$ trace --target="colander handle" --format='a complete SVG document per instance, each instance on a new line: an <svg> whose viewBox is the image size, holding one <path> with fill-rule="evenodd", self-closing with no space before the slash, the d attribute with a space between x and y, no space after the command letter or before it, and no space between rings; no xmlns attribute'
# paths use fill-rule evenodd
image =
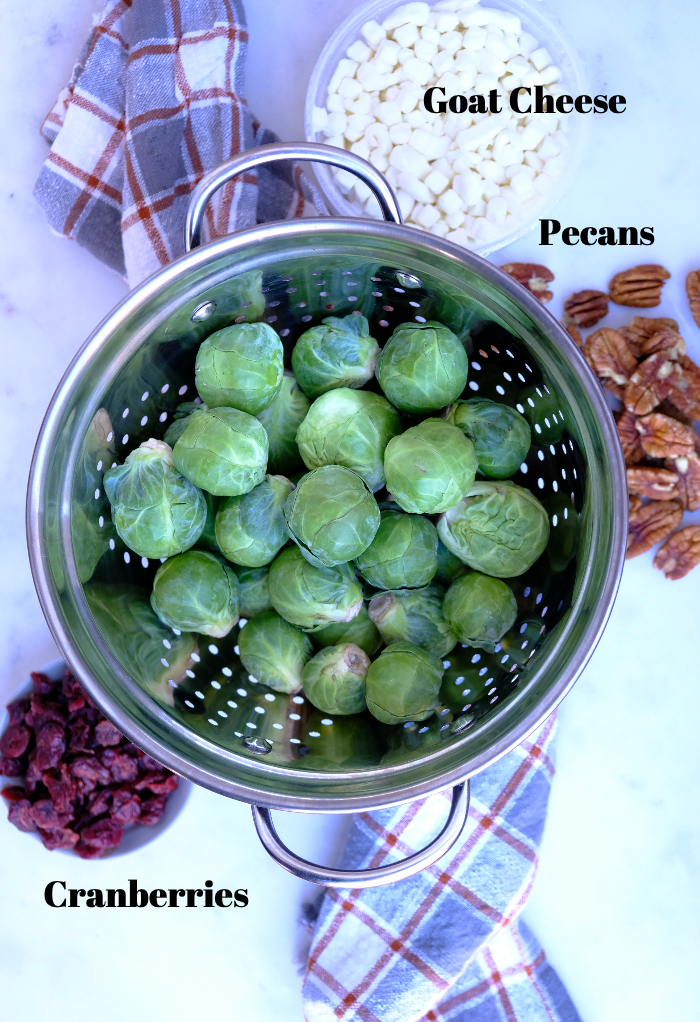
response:
<svg viewBox="0 0 700 1022"><path fill-rule="evenodd" d="M359 870L345 870L329 868L312 863L293 853L280 839L273 824L270 809L252 805L253 818L258 835L265 849L276 862L298 878L324 886L344 888L366 888L382 886L407 878L431 865L449 850L458 839L466 823L470 801L470 784L468 780L453 787L451 805L447 820L440 834L425 848L403 860L383 866Z"/></svg>
<svg viewBox="0 0 700 1022"><path fill-rule="evenodd" d="M347 171L357 176L371 189L379 204L384 219L393 222L404 223L395 193L385 177L367 161L353 153L320 143L296 142L268 144L245 152L221 165L203 177L193 191L188 207L185 224L185 252L201 245L201 231L205 210L214 193L232 178L266 164L282 160L304 160L331 165Z"/></svg>

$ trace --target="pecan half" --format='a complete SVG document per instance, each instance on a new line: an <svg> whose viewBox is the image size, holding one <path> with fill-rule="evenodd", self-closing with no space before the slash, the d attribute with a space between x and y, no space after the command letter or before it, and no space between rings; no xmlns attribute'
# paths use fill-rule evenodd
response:
<svg viewBox="0 0 700 1022"><path fill-rule="evenodd" d="M583 338L577 326L570 323L565 323L564 326L566 330L578 347L583 347Z"/></svg>
<svg viewBox="0 0 700 1022"><path fill-rule="evenodd" d="M625 410L616 422L626 466L631 466L641 461L644 457L644 451L641 445L639 432L637 431L636 424L637 418L631 413Z"/></svg>
<svg viewBox="0 0 700 1022"><path fill-rule="evenodd" d="M667 396L670 402L683 413L696 420L700 420L700 368L690 359L686 356L681 356L676 364L680 367L680 375L678 380L674 379Z"/></svg>
<svg viewBox="0 0 700 1022"><path fill-rule="evenodd" d="M663 266L652 264L638 266L617 274L612 279L609 286L610 298L615 304L636 307L648 307L660 305L661 290L665 281L671 276Z"/></svg>
<svg viewBox="0 0 700 1022"><path fill-rule="evenodd" d="M646 455L652 458L668 458L686 456L694 451L696 435L692 429L677 420L657 412L653 412L637 419L635 426L639 434L641 447Z"/></svg>
<svg viewBox="0 0 700 1022"><path fill-rule="evenodd" d="M521 263L509 263L501 266L502 270L510 275L524 286L544 304L552 300L553 294L546 286L554 279L554 274L547 268L539 264Z"/></svg>
<svg viewBox="0 0 700 1022"><path fill-rule="evenodd" d="M696 324L700 327L700 271L696 270L689 273L686 279L686 291L690 306L691 313Z"/></svg>
<svg viewBox="0 0 700 1022"><path fill-rule="evenodd" d="M641 497L634 495L629 495L629 516L631 516L637 512L643 505Z"/></svg>
<svg viewBox="0 0 700 1022"><path fill-rule="evenodd" d="M685 424L693 429L694 429L694 420L690 417L685 415L681 412L666 398L658 407L658 411L667 416Z"/></svg>
<svg viewBox="0 0 700 1022"><path fill-rule="evenodd" d="M588 336L583 348L584 356L599 379L609 390L622 400L624 399L624 389L637 368L637 362L624 339L617 330L609 328L600 328Z"/></svg>
<svg viewBox="0 0 700 1022"><path fill-rule="evenodd" d="M629 493L644 498L657 501L662 500L670 500L679 497L678 482L678 477L675 472L660 468L650 467L633 467L627 469L627 484Z"/></svg>
<svg viewBox="0 0 700 1022"><path fill-rule="evenodd" d="M659 352L645 359L631 376L625 389L624 402L627 410L637 415L644 415L652 411L665 398L669 396L671 391L682 379L682 371L679 363L668 359L664 352Z"/></svg>
<svg viewBox="0 0 700 1022"><path fill-rule="evenodd" d="M660 351L664 351L669 359L676 360L687 353L685 341L677 331L670 328L663 328L647 338L642 339L639 348L639 357L645 357Z"/></svg>
<svg viewBox="0 0 700 1022"><path fill-rule="evenodd" d="M667 459L665 463L667 469L676 473L678 479L677 486L682 509L692 511L700 509L700 456L694 451L691 455Z"/></svg>
<svg viewBox="0 0 700 1022"><path fill-rule="evenodd" d="M629 559L645 552L657 543L664 539L680 525L683 513L679 501L675 500L657 501L630 509L626 559Z"/></svg>
<svg viewBox="0 0 700 1022"><path fill-rule="evenodd" d="M636 357L640 357L640 347L645 338L649 338L663 329L678 330L678 322L672 319L663 317L653 317L635 316L627 326L618 328Z"/></svg>
<svg viewBox="0 0 700 1022"><path fill-rule="evenodd" d="M662 571L667 579L676 580L683 577L700 562L700 525L691 525L674 533L657 552L653 562L655 568Z"/></svg>
<svg viewBox="0 0 700 1022"><path fill-rule="evenodd" d="M579 327L590 328L607 314L609 299L606 293L595 290L583 290L572 295L564 304L564 310L571 321Z"/></svg>

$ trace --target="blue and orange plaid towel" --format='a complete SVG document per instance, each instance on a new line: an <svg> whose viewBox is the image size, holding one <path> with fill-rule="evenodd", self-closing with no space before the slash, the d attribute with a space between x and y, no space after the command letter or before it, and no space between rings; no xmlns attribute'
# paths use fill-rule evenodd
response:
<svg viewBox="0 0 700 1022"><path fill-rule="evenodd" d="M239 0L107 0L70 78L41 129L52 148L34 191L55 232L74 239L134 285L184 253L183 226L190 193L203 174L243 151L278 139L255 120L244 100L244 67L248 35L243 7ZM207 209L208 239L264 222L315 214L319 197L291 163L279 163L239 177L219 192Z"/></svg>
<svg viewBox="0 0 700 1022"><path fill-rule="evenodd" d="M526 742L473 779L469 817L462 839L449 853L421 874L389 886L364 890L327 890L311 942L303 991L306 1022L501 1022L580 1022L579 1015L537 941L517 917L527 901L534 877L554 766L552 756L556 717L552 716ZM443 824L450 798L449 792L407 805L355 817L341 864L345 868L365 868L408 856L432 840Z"/></svg>

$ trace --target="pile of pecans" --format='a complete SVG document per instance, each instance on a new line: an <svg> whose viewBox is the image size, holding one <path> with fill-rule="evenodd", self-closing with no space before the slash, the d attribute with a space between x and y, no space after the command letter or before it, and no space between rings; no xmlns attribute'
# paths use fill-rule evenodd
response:
<svg viewBox="0 0 700 1022"><path fill-rule="evenodd" d="M564 303L565 327L601 383L615 398L618 406L613 410L627 467L629 499L629 524L627 558L638 556L665 539L654 559L654 566L672 580L683 577L700 562L700 525L691 525L678 530L684 512L700 508L700 438L694 426L700 419L700 369L687 355L686 345L673 318L635 316L626 326L616 329L603 327L589 334L584 342L580 329L590 329L608 314L609 301L621 306L647 308L660 305L662 288L671 275L662 265L639 265L614 275L606 292L589 289L576 292ZM555 277L548 268L538 264L511 263L500 266L545 304L554 296L548 286ZM700 271L693 271L686 277L686 290L693 318L700 327Z"/></svg>
<svg viewBox="0 0 700 1022"><path fill-rule="evenodd" d="M178 787L178 777L128 741L97 709L67 669L61 681L55 683L42 673L31 673L35 692L8 705L9 726L0 737L0 777L23 779L23 785L6 786L0 793L9 803L8 820L23 832L37 831L46 849L73 849L81 858L94 859L120 843L125 825L153 825L164 813L168 794Z"/></svg>
<svg viewBox="0 0 700 1022"><path fill-rule="evenodd" d="M625 326L615 329L605 327L594 330L583 342L579 328L593 328L608 312L608 301L625 306L648 308L660 305L662 287L671 274L661 265L641 265L617 274L610 282L608 293L590 290L575 293L564 303L566 329L580 346L587 361L600 382L620 403L614 413L627 469L629 508L628 559L643 553L664 540L654 559L654 566L671 579L681 578L700 562L700 526L692 525L679 529L684 512L700 508L700 438L694 425L700 418L700 369L687 355L686 345L673 318L636 316ZM694 319L700 325L700 300L699 273L688 274L686 287Z"/></svg>

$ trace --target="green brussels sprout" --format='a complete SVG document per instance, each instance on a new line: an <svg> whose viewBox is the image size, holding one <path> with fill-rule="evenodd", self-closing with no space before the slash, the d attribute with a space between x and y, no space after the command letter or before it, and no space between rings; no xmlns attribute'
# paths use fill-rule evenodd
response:
<svg viewBox="0 0 700 1022"><path fill-rule="evenodd" d="M380 513L373 496L363 479L354 472L341 466L327 465L314 470L302 477L296 488L289 496L284 507L284 514L289 534L307 559L314 564L329 567L351 561L369 546L380 524Z"/></svg>
<svg viewBox="0 0 700 1022"><path fill-rule="evenodd" d="M343 563L333 567L318 566L310 563L302 554L298 547L294 546L283 550L272 563L269 572L269 596L274 609L289 622L309 631L334 623L348 622L358 615L363 604L361 588L349 564Z"/></svg>
<svg viewBox="0 0 700 1022"><path fill-rule="evenodd" d="M315 400L297 433L297 445L308 470L331 464L341 465L354 471L363 478L373 492L384 485L383 453L389 440L401 433L401 422L398 414L385 398L368 391L357 391L346 387L331 390Z"/></svg>
<svg viewBox="0 0 700 1022"><path fill-rule="evenodd" d="M437 556L437 569L434 577L434 581L442 583L445 587L449 587L456 578L463 574L468 570L463 562L454 554L438 539Z"/></svg>
<svg viewBox="0 0 700 1022"><path fill-rule="evenodd" d="M192 655L198 649L196 636L186 631L177 635L163 624L153 611L146 592L128 584L91 582L84 589L89 608L108 647L126 672L150 695L171 708L174 704L174 689L184 678L193 665Z"/></svg>
<svg viewBox="0 0 700 1022"><path fill-rule="evenodd" d="M219 407L191 417L184 432L176 444L173 453L175 466L187 479L216 496L235 496L249 492L264 479L267 462L268 446L267 434L257 419L235 408Z"/></svg>
<svg viewBox="0 0 700 1022"><path fill-rule="evenodd" d="M349 623L329 624L314 631L313 638L315 643L323 647L332 646L342 643L353 643L358 646L370 657L382 646L382 640L378 630L370 618L364 602L359 612Z"/></svg>
<svg viewBox="0 0 700 1022"><path fill-rule="evenodd" d="M378 349L377 341L369 335L368 321L364 316L351 314L342 318L326 316L321 325L310 328L299 337L292 352L291 360L293 372L300 387L312 400L329 390L344 387L360 388L373 377Z"/></svg>
<svg viewBox="0 0 700 1022"><path fill-rule="evenodd" d="M235 569L239 584L239 604L241 616L248 619L267 610L273 610L269 597L268 578L268 567L257 568L241 567L236 565Z"/></svg>
<svg viewBox="0 0 700 1022"><path fill-rule="evenodd" d="M172 628L218 637L226 636L239 619L238 581L235 574L221 558L211 553L199 550L187 552L166 560L157 571L151 596L151 606L162 622Z"/></svg>
<svg viewBox="0 0 700 1022"><path fill-rule="evenodd" d="M369 547L355 559L355 567L372 586L382 589L416 588L424 586L431 581L437 569L437 551L438 541L436 529L429 520L418 515L410 515L391 510L382 510L379 528Z"/></svg>
<svg viewBox="0 0 700 1022"><path fill-rule="evenodd" d="M178 405L174 413L173 421L166 430L162 440L172 448L182 435L192 416L200 412L209 410L208 406L201 402L188 401Z"/></svg>
<svg viewBox="0 0 700 1022"><path fill-rule="evenodd" d="M564 414L559 398L541 384L536 386L532 386L520 392L519 400L516 406L518 410L526 419L530 425L535 442L549 444L560 440L565 426Z"/></svg>
<svg viewBox="0 0 700 1022"><path fill-rule="evenodd" d="M441 657L449 653L457 641L457 636L443 615L442 604L445 592L442 586L430 585L418 590L403 590L378 594L369 603L369 616L376 625L384 642L388 644L400 640L411 642Z"/></svg>
<svg viewBox="0 0 700 1022"><path fill-rule="evenodd" d="M475 572L462 576L452 583L445 596L443 604L443 613L460 642L470 646L481 647L493 653L495 645L512 626L517 615L517 605L515 597L509 587L499 579Z"/></svg>
<svg viewBox="0 0 700 1022"><path fill-rule="evenodd" d="M215 529L216 539L221 551L227 559L235 563L251 567L259 567L269 564L288 540L282 508L293 487L289 480L282 476L267 475L259 485L244 495L230 497L223 501L217 511Z"/></svg>
<svg viewBox="0 0 700 1022"><path fill-rule="evenodd" d="M527 455L531 442L530 428L527 421L520 413L506 405L482 398L472 398L465 401L458 401L449 411L448 420L461 429L474 445L478 463L478 470L484 475L494 478L508 478L516 471Z"/></svg>
<svg viewBox="0 0 700 1022"><path fill-rule="evenodd" d="M254 416L268 406L281 385L283 373L283 347L280 338L267 323L242 323L229 326L210 335L199 347L195 364L195 384L200 397L211 409L223 406L235 408Z"/></svg>
<svg viewBox="0 0 700 1022"><path fill-rule="evenodd" d="M377 358L376 377L382 389L392 404L403 411L419 413L438 409L456 400L465 388L468 374L468 358L465 348L457 336L445 326L434 320L422 324L406 322L397 327Z"/></svg>
<svg viewBox="0 0 700 1022"><path fill-rule="evenodd" d="M470 710L473 704L487 696L489 690L497 683L501 682L506 673L499 663L500 654L493 655L486 652L475 653L473 647L457 645L451 652L440 690L439 700L441 705L449 708L454 715L458 716Z"/></svg>
<svg viewBox="0 0 700 1022"><path fill-rule="evenodd" d="M338 645L326 647L309 660L305 666L302 675L303 690L306 696L313 705L324 712L343 715L359 713L366 708L365 693L365 683L370 661L364 651L352 643L344 643Z"/></svg>
<svg viewBox="0 0 700 1022"><path fill-rule="evenodd" d="M329 771L375 765L378 763L381 738L379 734L380 726L374 717L365 712L361 715L336 716L330 722L324 711L314 710L304 724L303 739L308 753L294 763L295 767L307 770Z"/></svg>
<svg viewBox="0 0 700 1022"><path fill-rule="evenodd" d="M379 720L389 725L424 720L433 714L437 706L441 681L444 669L441 660L426 650L408 641L398 641L388 646L370 666L366 681L366 700L369 711Z"/></svg>
<svg viewBox="0 0 700 1022"><path fill-rule="evenodd" d="M291 694L300 690L302 683L302 673L304 665L311 655L312 648L310 639L301 631L273 611L266 611L250 619L240 631L238 643L241 661L254 680L266 685L276 691Z"/></svg>
<svg viewBox="0 0 700 1022"><path fill-rule="evenodd" d="M473 445L458 428L440 419L429 418L389 441L386 448L384 462L387 488L401 508L410 513L436 513L448 510L467 494L475 478L477 463Z"/></svg>
<svg viewBox="0 0 700 1022"><path fill-rule="evenodd" d="M303 462L296 441L297 431L309 410L310 402L299 386L291 373L285 372L279 389L268 406L257 414L256 418L261 422L267 433L269 444L268 471L288 476L292 473L303 469Z"/></svg>
<svg viewBox="0 0 700 1022"><path fill-rule="evenodd" d="M187 550L198 540L204 528L207 512L205 499L197 486L174 467L172 449L161 441L150 439L129 454L123 465L112 468L104 474L104 488L111 505L113 522L120 537L129 548L140 556L150 558L169 557Z"/></svg>
<svg viewBox="0 0 700 1022"><path fill-rule="evenodd" d="M499 578L515 577L524 573L544 551L549 537L549 520L546 512L538 500L527 490L509 481L489 482L474 482L467 496L440 518L437 528L439 537L446 546L471 568Z"/></svg>
<svg viewBox="0 0 700 1022"><path fill-rule="evenodd" d="M82 455L74 479L70 520L72 545L78 577L83 584L91 578L101 558L107 551L115 535L115 529L109 515L109 506L102 482L102 471L104 466L111 466L115 460L114 433L109 414L101 407L95 414L86 432Z"/></svg>

